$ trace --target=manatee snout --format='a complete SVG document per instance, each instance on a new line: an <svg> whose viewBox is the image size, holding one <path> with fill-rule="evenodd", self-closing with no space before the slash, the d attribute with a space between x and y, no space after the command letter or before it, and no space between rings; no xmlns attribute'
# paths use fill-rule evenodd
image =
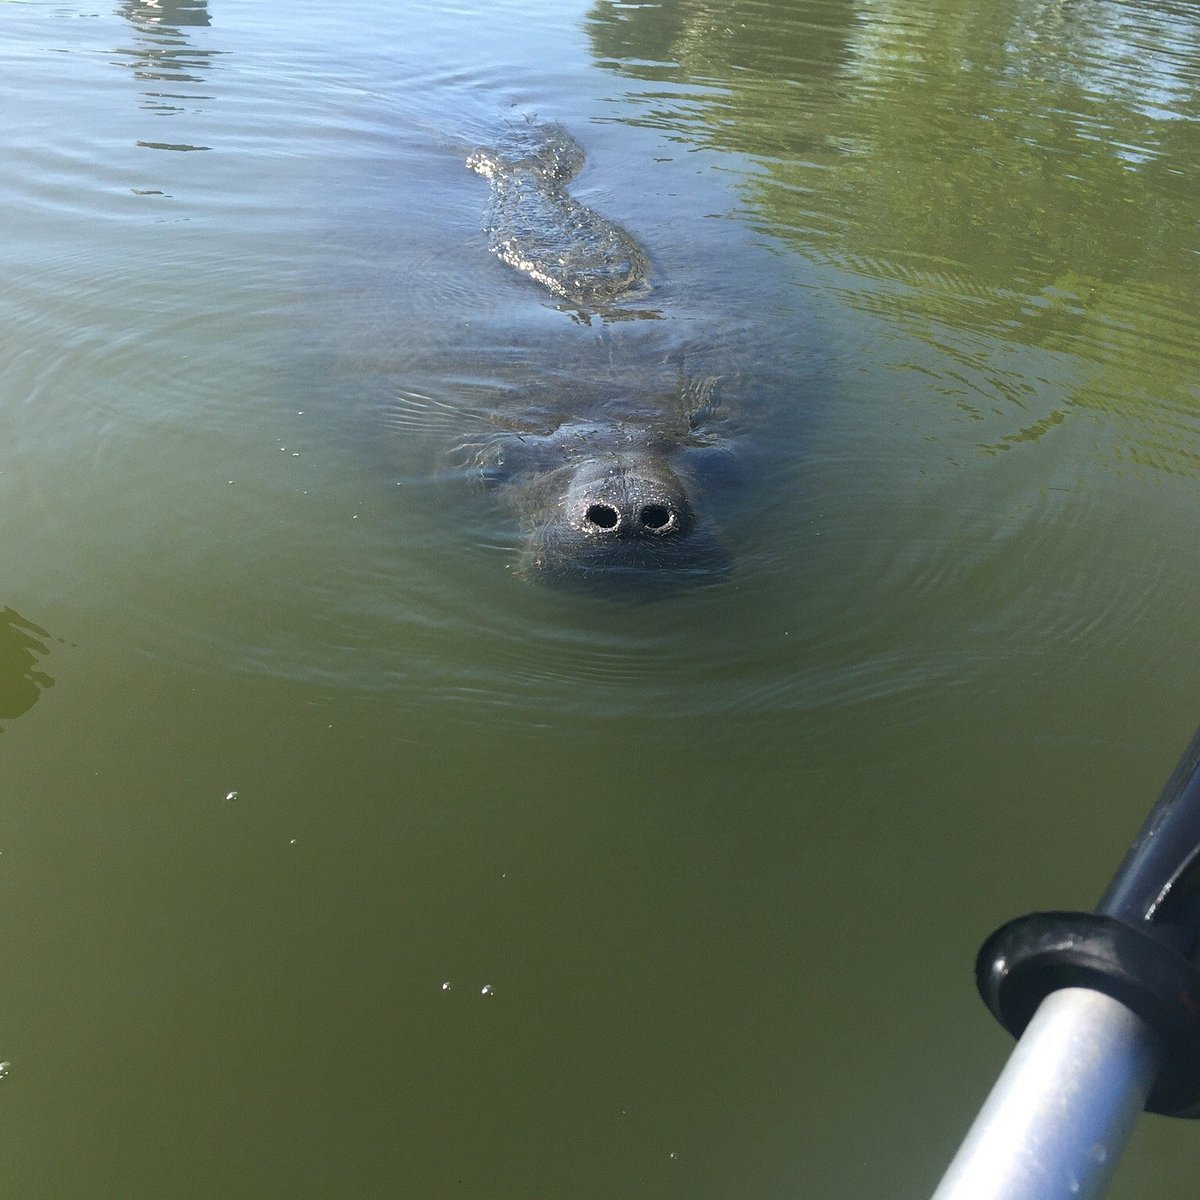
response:
<svg viewBox="0 0 1200 1200"><path fill-rule="evenodd" d="M688 536L694 524L694 514L684 484L668 466L651 463L605 465L587 464L577 471L564 498L564 514L569 527L583 538L590 539L598 546L627 542L644 542L649 546L656 546Z"/></svg>
<svg viewBox="0 0 1200 1200"><path fill-rule="evenodd" d="M665 570L709 572L724 565L714 538L697 528L697 518L685 483L663 460L650 456L629 458L604 458L579 463L569 474L565 485L531 524L522 560L526 572L554 576L597 576L615 571L640 572Z"/></svg>

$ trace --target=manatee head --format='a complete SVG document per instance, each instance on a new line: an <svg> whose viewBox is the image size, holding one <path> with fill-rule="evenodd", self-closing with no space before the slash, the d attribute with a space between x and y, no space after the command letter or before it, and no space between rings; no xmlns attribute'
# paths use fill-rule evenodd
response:
<svg viewBox="0 0 1200 1200"><path fill-rule="evenodd" d="M731 563L697 502L698 484L727 474L722 464L729 454L707 443L639 422L616 420L596 423L570 422L543 432L509 433L458 448L517 516L521 527L517 573L529 579L586 584L613 581L625 595L641 579L653 592L670 582L705 582L729 572Z"/></svg>
<svg viewBox="0 0 1200 1200"><path fill-rule="evenodd" d="M586 456L557 472L538 491L539 502L526 513L526 538L521 557L521 573L534 577L589 580L621 574L693 576L717 574L728 566L717 543L697 517L686 485L664 456L649 452Z"/></svg>

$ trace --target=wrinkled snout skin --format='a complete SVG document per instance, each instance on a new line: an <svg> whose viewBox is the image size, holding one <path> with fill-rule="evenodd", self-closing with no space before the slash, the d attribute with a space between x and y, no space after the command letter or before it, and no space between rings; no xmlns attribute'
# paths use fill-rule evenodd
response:
<svg viewBox="0 0 1200 1200"><path fill-rule="evenodd" d="M571 530L597 544L643 539L650 545L684 537L692 530L694 515L683 483L665 463L646 457L609 464L601 462L583 464L576 472L563 502L564 515Z"/></svg>
<svg viewBox="0 0 1200 1200"><path fill-rule="evenodd" d="M622 571L711 571L720 565L714 541L706 535L697 536L697 519L685 484L665 460L652 454L601 457L579 462L561 472L557 491L545 494L545 505L530 523L521 567L526 574L548 577L591 576Z"/></svg>

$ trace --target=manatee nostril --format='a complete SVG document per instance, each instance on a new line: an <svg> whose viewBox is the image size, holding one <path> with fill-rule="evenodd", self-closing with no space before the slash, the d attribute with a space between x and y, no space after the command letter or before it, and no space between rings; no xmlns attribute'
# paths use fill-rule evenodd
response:
<svg viewBox="0 0 1200 1200"><path fill-rule="evenodd" d="M641 510L639 515L642 526L655 531L662 531L670 525L672 518L672 512L667 506L659 504L647 504Z"/></svg>
<svg viewBox="0 0 1200 1200"><path fill-rule="evenodd" d="M584 515L587 522L601 529L613 529L619 524L619 512L614 506L604 503L592 503L586 510Z"/></svg>

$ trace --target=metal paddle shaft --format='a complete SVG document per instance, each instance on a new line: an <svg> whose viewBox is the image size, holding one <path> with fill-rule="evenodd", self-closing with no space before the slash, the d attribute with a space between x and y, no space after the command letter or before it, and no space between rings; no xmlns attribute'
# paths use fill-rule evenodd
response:
<svg viewBox="0 0 1200 1200"><path fill-rule="evenodd" d="M935 1194L934 1200L1050 1200L1057 1197L1091 1200L1101 1196L1148 1095L1158 1066L1158 1039L1130 1009L1100 992L1085 988L1065 988L1051 993L1037 1010Z"/></svg>
<svg viewBox="0 0 1200 1200"><path fill-rule="evenodd" d="M983 944L976 962L977 985L989 1009L1020 1042L935 1194L935 1200L1076 1200L1101 1195L1141 1109L1177 1116L1200 1117L1200 865L1200 736L1197 732L1094 913L1052 912L1030 914L1002 926Z"/></svg>

